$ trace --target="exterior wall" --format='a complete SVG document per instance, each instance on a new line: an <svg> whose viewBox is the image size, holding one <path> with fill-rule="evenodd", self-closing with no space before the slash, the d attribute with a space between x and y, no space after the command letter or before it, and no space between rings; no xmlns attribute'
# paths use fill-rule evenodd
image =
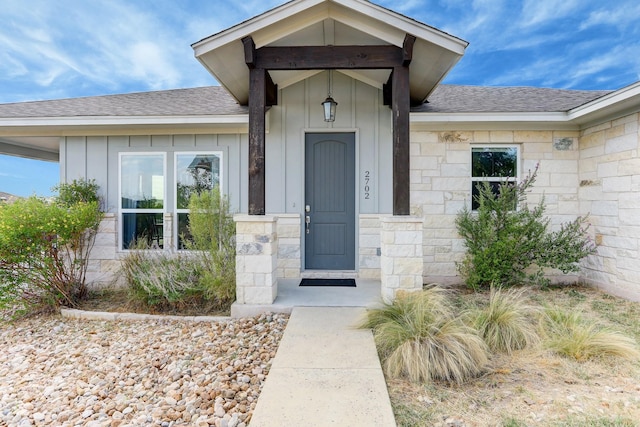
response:
<svg viewBox="0 0 640 427"><path fill-rule="evenodd" d="M640 203L639 114L635 113L578 131L468 130L411 129L411 215L424 218L422 253L424 282L455 283L459 281L455 263L464 256L465 248L455 229L455 218L460 209L471 201L470 163L472 146L517 145L520 149L520 180L539 165L538 178L528 199L533 205L543 197L553 225L574 219L577 214L589 215L598 252L586 261L580 279L616 294L640 301L640 259L638 241L640 237ZM381 220L391 212L392 190L390 110L381 103L379 90L337 73L334 77L334 95L339 104L337 121L331 124L323 122L319 103L326 95L326 73L320 74L281 90L280 105L270 109L267 141L267 212L277 217L278 252L275 275L279 278L297 278L304 270L304 133L310 131L356 132L357 205L356 266L358 278L381 279ZM118 284L119 259L127 253L118 249L118 157L120 152L167 152L165 230L172 229L174 224L173 153L183 151L223 151L223 189L230 197L234 212L247 212L247 138L245 134L194 135L69 136L61 139L61 179L87 178L96 180L104 194L107 213L97 237L89 269L89 281ZM573 280L579 278L558 275L559 280ZM370 178L365 192L365 174Z"/></svg>
<svg viewBox="0 0 640 427"><path fill-rule="evenodd" d="M106 213L99 227L94 246L91 253L91 260L88 266L86 279L88 284L93 287L110 286L118 286L124 284L118 273L120 269L120 262L116 253L118 239L117 236L117 215L113 213Z"/></svg>
<svg viewBox="0 0 640 427"><path fill-rule="evenodd" d="M424 217L423 251L425 283L436 282L448 284L460 282L456 268L456 262L462 260L465 250L463 240L459 238L455 225L456 214L466 205L471 203L471 146L484 146L517 145L520 149L520 180L539 165L537 180L527 201L535 205L544 196L548 214L554 224L574 219L579 207L578 194L579 171L578 131L518 131L497 129L488 131L441 131L435 130L423 131L413 130L411 134L411 215ZM570 280L574 278L562 276L561 280Z"/></svg>
<svg viewBox="0 0 640 427"><path fill-rule="evenodd" d="M324 122L320 104L327 94L327 73L323 72L281 90L279 105L271 108L268 114L268 129L266 137L266 213L276 216L279 240L276 276L282 278L299 277L304 268L304 235L302 230L305 200L304 189L304 150L305 132L353 132L356 136L356 206L363 235L356 234L356 269L360 271L361 277L380 278L380 243L378 214L391 212L392 201L391 126L391 110L382 104L382 91L337 72L333 76L333 96L339 104L337 118L333 123ZM61 179L67 181L79 178L95 179L103 194L107 214L103 226L108 232L100 233L92 258L91 279L104 283L118 283L118 277L113 274L126 252L119 249L119 154L133 152L166 153L165 206L164 222L166 247L173 247L166 237L173 238L175 218L174 181L174 152L223 151L223 190L230 198L232 211L246 214L248 203L248 143L247 134L172 134L168 135L131 135L69 136L61 139L60 149Z"/></svg>
<svg viewBox="0 0 640 427"><path fill-rule="evenodd" d="M229 196L232 210L247 212L247 196L240 190L247 187L247 176L248 148L247 135L234 134L175 135L77 136L63 137L60 144L60 158L61 180L68 182L78 178L95 179L103 195L106 212L118 213L119 152L166 152L166 210L171 211L175 205L174 196L174 153L179 152L210 151L223 151L223 192Z"/></svg>
<svg viewBox="0 0 640 427"><path fill-rule="evenodd" d="M164 230L165 247L174 248L175 203L174 198L174 153L179 152L210 151L221 151L223 155L223 173L222 180L224 193L229 195L232 212L246 210L247 198L240 188L246 188L247 176L246 168L248 147L246 135L234 134L208 135L148 135L65 137L61 139L60 156L61 179L67 181L80 178L95 179L103 198L106 214L96 238L87 275L87 281L95 286L119 286L123 284L123 278L119 275L120 261L128 252L120 250L119 242L120 224L118 212L119 194L119 152L166 152L166 164Z"/></svg>
<svg viewBox="0 0 640 427"><path fill-rule="evenodd" d="M640 226L640 199L639 114L635 113L585 129L580 136L580 168L579 187L580 211L584 214L589 214L598 247L597 254L590 257L584 268L582 279L611 293L635 300L640 300L640 256L639 252Z"/></svg>
<svg viewBox="0 0 640 427"><path fill-rule="evenodd" d="M278 217L277 224L278 247L277 266L277 278L296 278L300 276L301 266L301 232L302 222L301 215L297 214L282 214Z"/></svg>
<svg viewBox="0 0 640 427"><path fill-rule="evenodd" d="M360 278L380 280L381 276L381 215L371 214L360 214L358 227L359 231L359 253L358 257L359 273Z"/></svg>

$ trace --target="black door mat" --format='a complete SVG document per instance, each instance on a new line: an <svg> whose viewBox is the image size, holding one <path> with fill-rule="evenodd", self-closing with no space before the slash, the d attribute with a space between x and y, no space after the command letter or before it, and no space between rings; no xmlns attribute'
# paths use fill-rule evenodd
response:
<svg viewBox="0 0 640 427"><path fill-rule="evenodd" d="M326 286L349 287L356 287L355 279L332 279L310 278L305 278L301 280L299 287L300 286Z"/></svg>

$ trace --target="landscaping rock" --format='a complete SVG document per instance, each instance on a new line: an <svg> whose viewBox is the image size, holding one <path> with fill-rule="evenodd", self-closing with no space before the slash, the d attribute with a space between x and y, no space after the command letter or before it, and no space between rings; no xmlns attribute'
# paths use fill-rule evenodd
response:
<svg viewBox="0 0 640 427"><path fill-rule="evenodd" d="M251 318L202 322L157 319L140 321L116 321L61 318L57 316L34 317L0 325L0 425L23 426L53 424L65 426L81 425L116 426L149 424L158 425L223 425L239 427L249 420L287 322L287 315L270 314Z"/></svg>

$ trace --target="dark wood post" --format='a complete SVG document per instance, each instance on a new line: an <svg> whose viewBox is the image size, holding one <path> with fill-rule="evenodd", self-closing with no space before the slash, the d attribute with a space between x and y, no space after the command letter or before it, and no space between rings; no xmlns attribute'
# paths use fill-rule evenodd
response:
<svg viewBox="0 0 640 427"><path fill-rule="evenodd" d="M391 87L392 97L391 101L393 120L393 215L410 215L410 79L409 66L412 60L413 48L417 37L407 34L403 42L402 53L402 62L393 68L391 79Z"/></svg>
<svg viewBox="0 0 640 427"><path fill-rule="evenodd" d="M249 215L265 215L265 119L266 97L265 90L266 74L266 70L261 68L250 69L249 123L248 135L249 151L249 183L249 202L248 211Z"/></svg>
<svg viewBox="0 0 640 427"><path fill-rule="evenodd" d="M265 209L265 133L266 124L265 120L266 104L267 72L264 68L256 67L256 50L254 40L250 37L244 37L242 41L245 53L245 61L250 71L249 100L249 117L248 140L249 149L248 170L249 189L248 194L248 215L265 215Z"/></svg>
<svg viewBox="0 0 640 427"><path fill-rule="evenodd" d="M410 106L409 83L409 70L408 66L398 66L393 69L392 83L393 161L393 215L410 215L410 174L409 170L410 162L410 145L409 141L410 125L409 120Z"/></svg>

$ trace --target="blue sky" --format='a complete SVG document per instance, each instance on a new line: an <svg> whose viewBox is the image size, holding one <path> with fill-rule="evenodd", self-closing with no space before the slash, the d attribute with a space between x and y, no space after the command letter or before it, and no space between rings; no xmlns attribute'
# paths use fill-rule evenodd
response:
<svg viewBox="0 0 640 427"><path fill-rule="evenodd" d="M193 57L192 43L283 3L275 0L55 0L2 0L0 13L0 103L110 94L212 85L217 83ZM376 0L374 2L471 42L465 55L444 83L501 86L533 86L578 89L618 89L640 80L640 3L636 0L405 0ZM53 163L35 162L0 155L0 190L18 195L49 194L49 188L58 182L58 165Z"/></svg>

